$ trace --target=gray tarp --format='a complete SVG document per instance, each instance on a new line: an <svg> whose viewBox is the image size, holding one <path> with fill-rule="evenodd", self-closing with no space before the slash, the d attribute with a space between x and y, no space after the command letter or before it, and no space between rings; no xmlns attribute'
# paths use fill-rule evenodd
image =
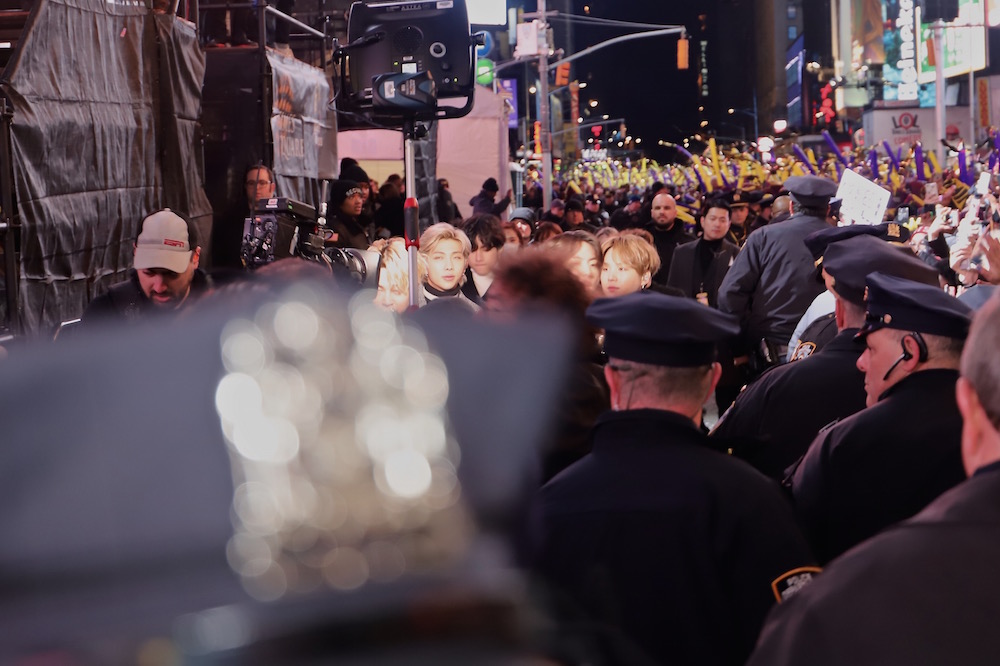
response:
<svg viewBox="0 0 1000 666"><path fill-rule="evenodd" d="M167 205L194 216L207 237L211 218L208 202L202 189L196 150L204 60L192 25L168 15L155 16L142 3L99 0L41 0L26 30L16 60L9 64L2 87L13 103L12 155L15 190L22 233L20 298L25 333L39 332L80 314L93 296L121 279L131 263L132 246L140 221L147 213Z"/></svg>

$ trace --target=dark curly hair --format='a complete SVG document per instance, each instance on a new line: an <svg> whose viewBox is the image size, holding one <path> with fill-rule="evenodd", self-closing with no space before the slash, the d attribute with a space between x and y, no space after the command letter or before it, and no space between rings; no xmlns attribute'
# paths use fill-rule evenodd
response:
<svg viewBox="0 0 1000 666"><path fill-rule="evenodd" d="M569 316L581 331L580 351L588 355L593 352L596 330L586 322L585 314L590 301L584 287L565 264L561 257L543 247L533 247L516 253L501 263L495 274L494 285L500 285L502 291L517 301L521 310L540 310L557 311Z"/></svg>

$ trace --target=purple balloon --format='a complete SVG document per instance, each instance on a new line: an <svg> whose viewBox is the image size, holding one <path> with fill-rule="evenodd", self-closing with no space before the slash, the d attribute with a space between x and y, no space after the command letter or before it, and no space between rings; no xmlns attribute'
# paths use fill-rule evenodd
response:
<svg viewBox="0 0 1000 666"><path fill-rule="evenodd" d="M681 146L673 143L673 147L679 152L685 156L690 160L694 161L694 157L691 153Z"/></svg>
<svg viewBox="0 0 1000 666"><path fill-rule="evenodd" d="M973 181L969 172L966 157L966 151L964 148L958 151L959 173L961 182L971 186Z"/></svg>
<svg viewBox="0 0 1000 666"><path fill-rule="evenodd" d="M792 145L793 151L800 160L805 164L809 171L812 175L816 175L816 172L814 168L804 152L801 147L797 145Z"/></svg>
<svg viewBox="0 0 1000 666"><path fill-rule="evenodd" d="M915 146L914 151L915 155L916 175L916 179L921 182L925 180L925 171L922 144L918 142Z"/></svg>
<svg viewBox="0 0 1000 666"><path fill-rule="evenodd" d="M895 170L899 172L899 162L894 152L889 144L887 140L883 140L882 144L889 158L890 162Z"/></svg>
<svg viewBox="0 0 1000 666"><path fill-rule="evenodd" d="M827 130L823 130L821 133L831 150L837 157L840 163L845 167L849 167L849 163L837 145L833 138Z"/></svg>

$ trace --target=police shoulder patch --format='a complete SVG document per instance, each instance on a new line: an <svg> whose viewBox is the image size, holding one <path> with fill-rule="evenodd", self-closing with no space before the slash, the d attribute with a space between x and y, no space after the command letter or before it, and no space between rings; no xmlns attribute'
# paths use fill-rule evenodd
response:
<svg viewBox="0 0 1000 666"><path fill-rule="evenodd" d="M795 349L791 357L791 361L801 360L811 355L816 349L816 343L812 342L800 342Z"/></svg>
<svg viewBox="0 0 1000 666"><path fill-rule="evenodd" d="M805 586L811 582L814 576L823 570L819 567L811 566L795 568L783 574L774 580L771 585L777 601L780 603L788 599Z"/></svg>

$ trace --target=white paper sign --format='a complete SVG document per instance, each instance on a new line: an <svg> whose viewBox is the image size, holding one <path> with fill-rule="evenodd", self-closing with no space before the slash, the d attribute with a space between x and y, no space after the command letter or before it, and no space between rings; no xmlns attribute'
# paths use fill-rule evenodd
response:
<svg viewBox="0 0 1000 666"><path fill-rule="evenodd" d="M937 182L926 182L924 185L924 204L937 204L940 202L938 186Z"/></svg>
<svg viewBox="0 0 1000 666"><path fill-rule="evenodd" d="M861 176L852 170L846 169L843 174L836 196L842 200L841 209L842 218L856 224L863 224L874 225L882 223L890 196L889 191Z"/></svg>

